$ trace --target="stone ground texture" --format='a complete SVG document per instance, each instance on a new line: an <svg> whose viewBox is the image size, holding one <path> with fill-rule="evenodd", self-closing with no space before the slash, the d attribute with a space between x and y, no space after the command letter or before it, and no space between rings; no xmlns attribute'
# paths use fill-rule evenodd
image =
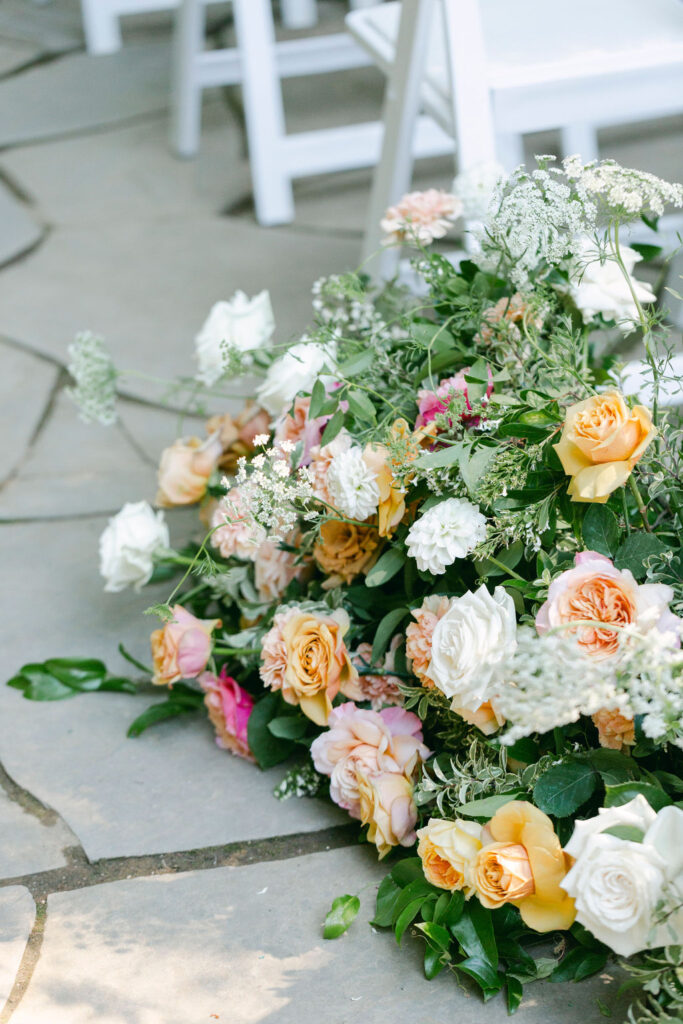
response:
<svg viewBox="0 0 683 1024"><path fill-rule="evenodd" d="M157 454L175 435L178 417L158 405L162 387L142 378L125 379L119 425L110 430L82 425L66 394L67 348L76 331L87 328L104 333L119 365L159 377L192 373L192 338L214 300L270 287L281 342L297 335L310 319L310 285L319 274L353 268L358 260L370 175L363 171L311 179L296 185L297 220L287 227L265 231L254 220L239 89L206 93L201 154L194 162L176 161L167 150L169 19L165 14L129 20L122 53L101 59L85 55L77 0L4 0L0 6L0 410L4 443L0 449L0 521L4 593L0 677L3 683L26 661L83 653L104 658L114 673L127 670L116 648L120 638L144 661L151 623L142 610L167 594L161 585L141 595L104 595L96 570L97 539L108 518L127 500L152 499ZM494 1023L506 1015L500 1002L486 1008L447 976L428 986L419 970L420 943L374 936L368 923L381 868L337 809L314 801L279 803L270 795L282 772L262 773L215 748L211 728L201 717L168 723L130 741L126 725L157 695L135 698L105 693L53 704L33 704L3 684L0 700L0 1024L247 1024L305 1022L396 1024ZM381 105L381 78L371 69L321 79L313 112L307 81L286 83L287 120L293 129L375 118ZM621 1021L615 974L610 973L579 987L532 987L520 1013L521 1021L599 1024L606 1006ZM675 178L683 123L672 120L604 136L607 154ZM361 916L337 944L322 941L320 924L334 896L363 890ZM447 185L449 161L434 161L421 168L420 182ZM195 525L192 513L170 516L172 535L183 539ZM324 0L322 17L340 22L342 0ZM211 14L212 31L221 31L229 8L218 4ZM549 136L529 141L531 151L546 152L557 140Z"/></svg>

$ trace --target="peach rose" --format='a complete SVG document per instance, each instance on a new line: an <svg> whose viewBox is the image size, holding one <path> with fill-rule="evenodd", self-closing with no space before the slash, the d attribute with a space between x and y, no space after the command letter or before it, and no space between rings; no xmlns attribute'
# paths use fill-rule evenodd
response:
<svg viewBox="0 0 683 1024"><path fill-rule="evenodd" d="M335 803L349 811L352 817L360 818L360 796L358 786L358 772L368 777L390 772L412 777L421 763L429 756L429 751L422 741L421 723L417 716L400 708L387 708L377 712L359 708L352 702L345 702L332 710L329 719L329 729L314 740L310 751L317 771L330 777L330 794Z"/></svg>
<svg viewBox="0 0 683 1024"><path fill-rule="evenodd" d="M318 539L313 550L314 557L319 566L330 578L322 585L327 590L342 583L349 584L359 573L366 573L374 563L379 553L380 542L377 529L372 526L365 527L344 521L329 519L321 525Z"/></svg>
<svg viewBox="0 0 683 1024"><path fill-rule="evenodd" d="M203 442L197 437L176 440L173 445L163 451L158 471L158 490L155 503L163 508L196 503L205 495L209 478L217 464L222 452L222 445L216 433Z"/></svg>
<svg viewBox="0 0 683 1024"><path fill-rule="evenodd" d="M248 401L240 413L235 418L229 413L212 416L206 424L207 434L212 435L217 433L222 447L222 454L218 461L218 467L229 473L234 473L239 458L248 456L255 450L253 440L257 435L270 433L270 415L252 401Z"/></svg>
<svg viewBox="0 0 683 1024"><path fill-rule="evenodd" d="M431 688L435 685L427 673L431 662L432 652L432 637L439 619L449 610L450 602L447 596L432 595L426 598L420 608L413 610L412 614L416 621L409 624L406 630L406 655L411 664L411 669L424 687Z"/></svg>
<svg viewBox="0 0 683 1024"><path fill-rule="evenodd" d="M309 419L311 396L297 396L294 400L292 411L284 413L276 423L274 438L275 442L289 441L296 446L301 443L302 447L298 465L306 466L310 464L312 448L319 445L323 429L331 417L327 416Z"/></svg>
<svg viewBox="0 0 683 1024"><path fill-rule="evenodd" d="M304 611L296 607L275 615L272 627L263 642L260 673L264 683L272 689L280 689L286 702L300 706L305 715L319 725L326 725L332 708L332 702L339 692L354 700L363 700L356 670L353 666L343 638L349 627L348 615L340 608L327 615Z"/></svg>
<svg viewBox="0 0 683 1024"><path fill-rule="evenodd" d="M220 747L254 763L255 759L249 747L247 731L249 718L254 706L254 701L250 694L240 686L233 678L228 676L224 666L219 677L209 672L204 672L197 678L205 693L204 703L216 732L216 744Z"/></svg>
<svg viewBox="0 0 683 1024"><path fill-rule="evenodd" d="M634 720L623 715L617 710L602 709L592 716L592 721L598 730L600 746L610 749L621 750L625 746L633 746L636 741Z"/></svg>
<svg viewBox="0 0 683 1024"><path fill-rule="evenodd" d="M442 190L432 188L422 192L416 191L405 194L397 204L387 209L381 222L381 227L387 236L383 244L393 244L408 243L419 247L429 245L433 241L446 235L451 225L462 214L463 204L459 198Z"/></svg>
<svg viewBox="0 0 683 1024"><path fill-rule="evenodd" d="M451 704L451 710L461 716L467 723L476 727L485 735L491 735L504 725L506 720L496 709L490 701L486 701L479 706L474 712L466 708L456 705L455 702Z"/></svg>
<svg viewBox="0 0 683 1024"><path fill-rule="evenodd" d="M540 609L536 618L536 628L540 634L569 622L586 620L605 624L604 629L596 625L575 626L578 642L583 652L596 658L603 659L614 656L619 650L619 629L609 629L610 623L620 628L636 622L644 630L655 627L664 632L678 633L682 622L669 611L668 603L673 599L673 590L665 584L638 584L629 570L618 570L610 559L596 552L584 551L575 555L575 567L564 572L550 584L547 600Z"/></svg>
<svg viewBox="0 0 683 1024"><path fill-rule="evenodd" d="M295 553L281 548L278 542L271 539L265 539L260 545L256 551L254 559L254 580L260 601L269 602L278 600L282 595L291 581L299 575L303 568L302 564L297 564ZM289 543L291 544L295 538L291 536Z"/></svg>
<svg viewBox="0 0 683 1024"><path fill-rule="evenodd" d="M364 695L364 699L370 701L373 710L379 710L384 705L400 705L404 702L399 689L400 678L390 674L395 668L395 654L402 641L401 635L394 635L381 665L372 662L372 645L368 643L359 644L352 659L359 673L359 683ZM382 668L382 674L375 675L367 670Z"/></svg>
<svg viewBox="0 0 683 1024"><path fill-rule="evenodd" d="M560 441L554 446L566 474L571 477L568 492L574 501L605 503L612 492L626 483L633 469L657 433L649 412L644 406L636 406L630 410L620 392L612 390L572 405L567 409Z"/></svg>
<svg viewBox="0 0 683 1024"><path fill-rule="evenodd" d="M526 925L538 932L569 929L575 918L574 902L560 886L569 868L569 858L564 853L549 817L527 801L510 801L498 810L484 830L484 837L489 834L493 841L485 844L476 856L472 875L474 887L481 903L491 910L506 903L511 903L518 907Z"/></svg>
<svg viewBox="0 0 683 1024"><path fill-rule="evenodd" d="M211 653L212 646L211 635L214 629L222 625L221 619L207 620L200 620L178 604L173 609L173 618L162 627L152 632L150 640L153 660L154 674L151 682L157 685L170 685L183 678L188 679L197 677L205 668Z"/></svg>
<svg viewBox="0 0 683 1024"><path fill-rule="evenodd" d="M394 846L401 845L407 847L412 846L416 838L414 827L417 820L417 812L413 798L413 787L411 781L401 774L390 772L368 777L359 771L357 780L360 802L360 818L363 825L368 825L367 839L376 845L379 853L379 859L383 859Z"/></svg>
<svg viewBox="0 0 683 1024"><path fill-rule="evenodd" d="M421 858L424 873L427 881L436 886L450 891L463 890L467 899L473 894L472 872L475 859L482 846L481 838L482 828L478 823L457 819L453 821L438 819L429 819L427 826L417 831L418 843L417 854Z"/></svg>
<svg viewBox="0 0 683 1024"><path fill-rule="evenodd" d="M246 561L256 561L261 544L266 538L265 530L249 516L247 507L241 491L239 487L232 487L216 505L210 519L211 535L211 545L218 550L224 558L236 557Z"/></svg>

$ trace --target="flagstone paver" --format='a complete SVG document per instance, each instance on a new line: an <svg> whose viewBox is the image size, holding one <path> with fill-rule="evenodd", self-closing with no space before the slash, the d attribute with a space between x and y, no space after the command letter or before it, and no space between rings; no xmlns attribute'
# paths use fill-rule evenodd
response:
<svg viewBox="0 0 683 1024"><path fill-rule="evenodd" d="M37 244L43 235L45 230L28 208L26 204L19 201L5 185L0 182L0 223L2 227L0 234L0 266L13 260L27 252Z"/></svg>
<svg viewBox="0 0 683 1024"><path fill-rule="evenodd" d="M4 480L12 470L23 458L27 447L39 423L59 372L55 366L20 349L0 341L0 431L5 439L11 438L11 442L0 445L0 481Z"/></svg>
<svg viewBox="0 0 683 1024"><path fill-rule="evenodd" d="M295 1024L324 1021L328 1024L427 1024L500 1024L508 1018L501 998L484 1007L477 995L464 992L447 972L428 984L420 974L421 942L406 936L400 950L391 934L374 934L368 923L374 908L374 890L385 871L370 848L353 847L271 863L125 881L49 896L43 954L12 1024L207 1024ZM612 971L579 986L531 985L519 1019L526 1024L573 1022L600 1024L604 1020L596 999L609 1009L615 1009L617 983ZM344 938L332 942L321 939L321 925L333 897L361 891L362 908L358 918Z"/></svg>
<svg viewBox="0 0 683 1024"><path fill-rule="evenodd" d="M62 866L67 862L63 849L78 844L73 835L57 818L50 824L43 824L36 815L25 810L0 788L0 878L13 878Z"/></svg>
<svg viewBox="0 0 683 1024"><path fill-rule="evenodd" d="M0 889L0 1010L9 995L14 983L36 915L36 907L29 891L24 886L11 886Z"/></svg>
<svg viewBox="0 0 683 1024"><path fill-rule="evenodd" d="M0 6L0 36L4 36L14 41L19 40L36 46L43 55L58 54L70 51L83 45L80 5L79 0L58 0L54 2L37 4L34 0L4 0Z"/></svg>
<svg viewBox="0 0 683 1024"><path fill-rule="evenodd" d="M29 42L4 38L0 35L0 76L5 76L25 66L35 59L40 53L40 49Z"/></svg>

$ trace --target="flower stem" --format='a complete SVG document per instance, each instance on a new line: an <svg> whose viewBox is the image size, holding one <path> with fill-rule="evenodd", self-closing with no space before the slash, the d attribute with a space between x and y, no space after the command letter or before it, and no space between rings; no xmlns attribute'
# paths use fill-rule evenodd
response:
<svg viewBox="0 0 683 1024"><path fill-rule="evenodd" d="M516 580L524 581L524 577L517 573L512 569L494 557L489 555L486 560L490 562Z"/></svg>
<svg viewBox="0 0 683 1024"><path fill-rule="evenodd" d="M261 649L258 647L244 648L224 647L216 644L213 649L215 654L230 655L248 655L261 653Z"/></svg>
<svg viewBox="0 0 683 1024"><path fill-rule="evenodd" d="M647 532L651 532L651 528L647 516L647 510L633 475L629 476L629 486L635 498L638 510L642 520L642 525Z"/></svg>

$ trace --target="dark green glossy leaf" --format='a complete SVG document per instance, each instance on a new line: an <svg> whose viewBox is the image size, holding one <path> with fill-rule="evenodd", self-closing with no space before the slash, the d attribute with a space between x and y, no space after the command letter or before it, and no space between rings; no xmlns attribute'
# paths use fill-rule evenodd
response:
<svg viewBox="0 0 683 1024"><path fill-rule="evenodd" d="M608 950L592 950L581 946L572 950L564 957L550 976L549 980L553 982L580 981L604 968L608 954Z"/></svg>
<svg viewBox="0 0 683 1024"><path fill-rule="evenodd" d="M272 735L278 738L288 740L296 740L301 738L307 730L308 726L308 720L298 715L288 715L271 719L268 723L268 729Z"/></svg>
<svg viewBox="0 0 683 1024"><path fill-rule="evenodd" d="M506 976L506 999L508 1014L513 1015L520 1005L523 995L523 983L516 977L508 973Z"/></svg>
<svg viewBox="0 0 683 1024"><path fill-rule="evenodd" d="M486 1002L502 988L503 982L502 978L488 961L476 956L470 956L456 965L457 970L462 971L474 979L481 988Z"/></svg>
<svg viewBox="0 0 683 1024"><path fill-rule="evenodd" d="M429 944L443 952L448 952L452 941L448 930L443 926L433 922L425 922L418 925L419 930L424 934Z"/></svg>
<svg viewBox="0 0 683 1024"><path fill-rule="evenodd" d="M396 883L403 888L417 879L425 881L424 876L421 859L418 857L409 857L398 862L392 869L391 876Z"/></svg>
<svg viewBox="0 0 683 1024"><path fill-rule="evenodd" d="M383 553L375 564L370 570L366 576L365 583L368 588L376 587L384 584L394 577L400 570L404 564L406 559L405 552L398 548L392 547Z"/></svg>
<svg viewBox="0 0 683 1024"><path fill-rule="evenodd" d="M447 964L447 957L437 949L427 944L425 948L424 957L424 972L426 980L431 980L437 976Z"/></svg>
<svg viewBox="0 0 683 1024"><path fill-rule="evenodd" d="M390 926L395 918L395 907L398 899L403 890L396 882L390 873L381 881L377 894L375 915L371 923L378 927L386 927Z"/></svg>
<svg viewBox="0 0 683 1024"><path fill-rule="evenodd" d="M477 899L469 901L457 922L451 926L451 932L460 944L464 952L469 956L479 957L489 963L495 971L498 965L498 951L494 931L491 911L486 909Z"/></svg>
<svg viewBox="0 0 683 1024"><path fill-rule="evenodd" d="M395 926L395 935L397 943L400 944L402 937L406 930L418 915L420 911L423 901L423 897L418 897L410 902L403 908L396 921Z"/></svg>
<svg viewBox="0 0 683 1024"><path fill-rule="evenodd" d="M620 806L629 802L639 794L643 796L654 810L658 811L673 802L665 791L652 783L630 781L626 783L606 787L605 806L610 807Z"/></svg>
<svg viewBox="0 0 683 1024"><path fill-rule="evenodd" d="M399 624L408 614L408 608L397 608L387 613L381 620L377 628L373 642L372 653L372 663L377 664L383 656Z"/></svg>
<svg viewBox="0 0 683 1024"><path fill-rule="evenodd" d="M338 409L326 425L321 438L320 445L323 446L330 443L340 432L344 424L344 419L345 415L343 409Z"/></svg>
<svg viewBox="0 0 683 1024"><path fill-rule="evenodd" d="M285 760L295 748L293 741L274 736L267 726L271 720L281 716L284 711L284 703L277 693L270 693L256 703L249 717L248 726L248 744L260 767L264 769L275 766Z"/></svg>
<svg viewBox="0 0 683 1024"><path fill-rule="evenodd" d="M596 789L598 777L592 766L577 760L572 760L550 767L538 780L533 790L534 802L538 808L548 814L561 818L572 814L586 802Z"/></svg>
<svg viewBox="0 0 683 1024"><path fill-rule="evenodd" d="M647 569L645 563L650 556L667 550L667 546L654 534L642 533L631 533L617 551L614 562L617 568L630 570L637 580L641 580L646 577Z"/></svg>
<svg viewBox="0 0 683 1024"><path fill-rule="evenodd" d="M150 707L133 721L127 732L128 737L134 738L140 735L151 726L187 713L190 713L196 709L190 706L169 700Z"/></svg>
<svg viewBox="0 0 683 1024"><path fill-rule="evenodd" d="M582 535L584 544L587 549L592 550L609 557L613 556L618 544L620 532L616 516L606 505L594 503L589 505L582 523Z"/></svg>

